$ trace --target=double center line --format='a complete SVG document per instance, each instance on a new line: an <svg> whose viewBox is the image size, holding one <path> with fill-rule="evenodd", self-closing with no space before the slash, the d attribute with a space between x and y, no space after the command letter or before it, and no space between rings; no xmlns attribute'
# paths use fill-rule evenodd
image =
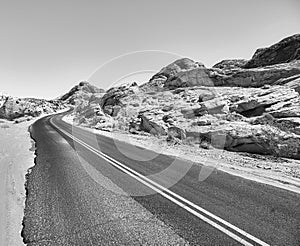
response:
<svg viewBox="0 0 300 246"><path fill-rule="evenodd" d="M150 188L164 197L210 225L237 241L246 246L257 245L268 246L268 244L237 227L197 205L177 194L164 187L143 175L130 168L125 165L102 152L98 150L79 139L74 136L68 132L62 129L54 123L52 117L50 120L51 125L57 130L87 149L108 162L113 166L132 177L141 183Z"/></svg>

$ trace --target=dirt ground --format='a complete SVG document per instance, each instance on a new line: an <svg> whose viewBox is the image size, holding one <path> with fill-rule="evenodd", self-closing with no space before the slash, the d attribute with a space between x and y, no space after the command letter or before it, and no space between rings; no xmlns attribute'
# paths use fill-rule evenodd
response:
<svg viewBox="0 0 300 246"><path fill-rule="evenodd" d="M7 246L15 245L13 246L24 245L21 235L23 214L25 203L25 189L24 185L25 181L25 175L27 171L34 163L34 144L30 137L28 130L29 125L33 122L25 122L18 124L14 124L8 121L0 120L0 195L1 199L0 208L0 245Z"/></svg>

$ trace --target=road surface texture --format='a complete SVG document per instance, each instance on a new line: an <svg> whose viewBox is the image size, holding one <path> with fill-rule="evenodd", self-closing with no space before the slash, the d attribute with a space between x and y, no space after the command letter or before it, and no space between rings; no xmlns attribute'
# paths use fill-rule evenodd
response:
<svg viewBox="0 0 300 246"><path fill-rule="evenodd" d="M27 195L22 235L25 243L29 246L46 245L241 245L300 245L299 225L300 195L289 191L245 179L216 170L204 181L199 181L199 174L202 164L193 164L183 178L167 190L162 187L170 177L165 175L164 179L157 177L150 181L142 178L168 169L174 161L173 157L161 155L147 161L137 161L139 156L153 156L153 152L113 140L82 129L76 129L75 142L72 138L72 126L61 120L63 115L49 116L39 120L31 127L31 134L36 143L36 163L27 176ZM181 164L171 170L168 175L177 174L182 171L180 166L191 164L180 159ZM129 152L138 158L128 158L120 148ZM95 144L95 138L104 157ZM116 165L124 165L123 169Z"/></svg>

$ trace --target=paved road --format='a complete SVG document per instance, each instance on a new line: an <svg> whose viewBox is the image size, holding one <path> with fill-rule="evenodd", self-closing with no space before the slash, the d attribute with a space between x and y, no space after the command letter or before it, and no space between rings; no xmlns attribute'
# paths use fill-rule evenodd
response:
<svg viewBox="0 0 300 246"><path fill-rule="evenodd" d="M200 182L198 178L202 165L194 163L182 179L167 190L162 187L175 176L182 172L182 166L192 164L182 160L164 176L148 176L170 168L174 161L173 157L160 155L152 160L153 152L123 143L77 128L73 132L76 142L71 138L72 127L61 120L62 115L40 119L31 128L31 133L36 142L37 148L36 164L28 177L27 186L27 197L24 221L23 238L28 245L188 245L300 245L299 226L300 195L295 193L241 178L216 170L206 179ZM149 161L138 161L140 156L149 157ZM124 155L124 151L131 153L131 158Z"/></svg>

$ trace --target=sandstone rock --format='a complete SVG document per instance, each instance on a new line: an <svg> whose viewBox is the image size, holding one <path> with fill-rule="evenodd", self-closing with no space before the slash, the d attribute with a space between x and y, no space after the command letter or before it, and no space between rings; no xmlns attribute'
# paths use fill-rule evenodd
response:
<svg viewBox="0 0 300 246"><path fill-rule="evenodd" d="M191 126L208 126L212 124L213 123L218 121L218 118L215 117L211 115L205 115L203 116L198 118L194 121L191 122Z"/></svg>
<svg viewBox="0 0 300 246"><path fill-rule="evenodd" d="M252 68L271 65L290 62L294 60L299 60L300 58L300 34L297 34L286 38L275 44L270 46L270 47L258 49L250 60L246 63L244 67L247 68Z"/></svg>
<svg viewBox="0 0 300 246"><path fill-rule="evenodd" d="M172 105L167 105L163 106L161 110L164 112L172 111L171 110L175 107Z"/></svg>
<svg viewBox="0 0 300 246"><path fill-rule="evenodd" d="M121 110L121 106L120 105L116 105L112 107L112 111L111 116L113 117L117 116L120 110Z"/></svg>
<svg viewBox="0 0 300 246"><path fill-rule="evenodd" d="M141 132L140 125L140 120L132 119L131 119L129 123L129 132L133 134L138 134L139 132L140 130Z"/></svg>
<svg viewBox="0 0 300 246"><path fill-rule="evenodd" d="M164 88L169 89L175 89L181 87L203 86L215 86L214 82L210 77L209 70L205 68L201 67L185 71L178 72L176 75L172 76L169 77L166 81L164 85Z"/></svg>
<svg viewBox="0 0 300 246"><path fill-rule="evenodd" d="M157 76L152 78L150 81L143 84L139 87L141 91L143 91L145 93L151 93L156 92L163 91L164 83L167 79L167 77L162 75L157 75Z"/></svg>
<svg viewBox="0 0 300 246"><path fill-rule="evenodd" d="M182 108L181 111L181 112L185 118L192 119L196 117L198 117L202 116L206 114L208 114L208 110L204 104L201 104L201 105L193 107Z"/></svg>
<svg viewBox="0 0 300 246"><path fill-rule="evenodd" d="M188 58L181 58L183 59L179 59L174 62L163 68L156 74L150 79L150 81L159 80L165 81L167 79L172 76L174 76L180 72L186 71L200 67L204 67L204 65L202 63L196 62Z"/></svg>
<svg viewBox="0 0 300 246"><path fill-rule="evenodd" d="M260 87L266 85L266 84L271 85L275 83L280 79L289 77L295 75L300 74L300 61L294 61L294 62L263 67L248 69L239 69L234 71L226 72L228 73L218 71L214 71L214 76L210 76L215 86L223 85L230 86L253 87Z"/></svg>
<svg viewBox="0 0 300 246"><path fill-rule="evenodd" d="M208 101L206 101L202 103L199 104L202 105L206 108L206 109L209 114L221 114L228 113L229 111L229 109L228 104L226 99L219 97L212 99Z"/></svg>
<svg viewBox="0 0 300 246"><path fill-rule="evenodd" d="M201 143L199 145L200 148L207 149L211 149L211 147L210 143L209 143L206 141L201 141Z"/></svg>
<svg viewBox="0 0 300 246"><path fill-rule="evenodd" d="M298 78L287 83L284 85L286 86L293 89L299 94L300 94L300 74Z"/></svg>
<svg viewBox="0 0 300 246"><path fill-rule="evenodd" d="M92 95L93 94L101 94L105 92L105 90L97 88L97 87L85 81L84 81L82 82L81 82L77 85L73 87L70 91L58 98L58 100L60 100L68 104L76 105L75 104L77 99L82 100L83 97L88 97L89 99Z"/></svg>
<svg viewBox="0 0 300 246"><path fill-rule="evenodd" d="M162 119L165 123L173 123L174 121L173 117L170 115L164 115Z"/></svg>
<svg viewBox="0 0 300 246"><path fill-rule="evenodd" d="M296 117L289 117L285 118L277 119L276 120L274 124L275 125L282 130L287 131L300 135L300 118Z"/></svg>
<svg viewBox="0 0 300 246"><path fill-rule="evenodd" d="M153 135L159 136L161 135L165 135L167 134L164 128L156 123L150 120L142 114L138 116L141 120L140 124L140 128L141 130L149 133Z"/></svg>
<svg viewBox="0 0 300 246"><path fill-rule="evenodd" d="M123 107L122 99L137 92L138 91L138 87L136 83L135 82L123 85L109 89L103 96L101 99L100 105L104 112L107 114L115 117L118 114L120 107Z"/></svg>
<svg viewBox="0 0 300 246"><path fill-rule="evenodd" d="M195 126L206 126L211 125L211 122L209 120L205 119L201 119L199 120L191 123L193 124L190 125Z"/></svg>
<svg viewBox="0 0 300 246"><path fill-rule="evenodd" d="M276 120L272 115L267 113L263 113L263 115L256 117L254 117L252 121L249 121L249 123L256 125L274 125L276 121Z"/></svg>
<svg viewBox="0 0 300 246"><path fill-rule="evenodd" d="M186 87L201 86L213 87L216 86L229 86L252 87L261 87L267 84L270 85L275 84L279 79L286 78L296 75L300 75L300 61L294 61L294 62L263 67L248 69L239 68L230 70L224 70L216 68L197 68L185 71L178 72L176 75L170 77L165 81L164 86L165 89L173 89Z"/></svg>
<svg viewBox="0 0 300 246"><path fill-rule="evenodd" d="M53 113L57 111L65 108L65 107L60 101L56 100L50 100L48 101L43 99L23 98L16 98L7 96L3 102L2 101L2 106L0 108L0 118L11 120L24 117L34 117L38 116L43 113Z"/></svg>
<svg viewBox="0 0 300 246"><path fill-rule="evenodd" d="M248 61L244 59L230 59L228 60L223 60L220 62L214 65L213 68L215 68L229 70L241 68L245 65Z"/></svg>
<svg viewBox="0 0 300 246"><path fill-rule="evenodd" d="M111 132L114 128L115 125L113 121L103 121L105 122L100 122L96 123L95 127L94 128L98 130L107 131Z"/></svg>
<svg viewBox="0 0 300 246"><path fill-rule="evenodd" d="M296 74L296 75L290 77L284 78L282 78L278 80L273 84L275 85L283 85L287 84L292 81L296 80L300 78L300 74Z"/></svg>
<svg viewBox="0 0 300 246"><path fill-rule="evenodd" d="M210 92L208 92L204 93L206 92L202 93L199 95L197 103L198 101L199 103L214 99L216 96L214 93Z"/></svg>
<svg viewBox="0 0 300 246"><path fill-rule="evenodd" d="M293 89L299 94L300 94L300 74L298 74L287 78L283 78L278 80L273 84L275 85L281 85L286 86Z"/></svg>
<svg viewBox="0 0 300 246"><path fill-rule="evenodd" d="M284 108L284 104L279 104L282 102L287 102L298 97L298 95L295 91L288 88L283 87L279 86L276 86L269 89L261 91L262 92L257 91L257 92L250 95L244 99L237 102L232 105L230 109L239 113L246 117L253 117L261 115L265 112L271 113L271 114L281 108Z"/></svg>
<svg viewBox="0 0 300 246"><path fill-rule="evenodd" d="M272 154L274 155L300 159L300 136L287 133L277 128L266 125L252 125L245 122L232 122L225 125L220 125L213 128L193 127L186 130L187 137L193 137L200 140L200 142L205 141L209 142L213 146L219 148L223 148L226 150L259 154ZM219 142L215 141L219 139Z"/></svg>
<svg viewBox="0 0 300 246"><path fill-rule="evenodd" d="M176 138L182 140L186 139L186 134L184 130L178 127L174 126L168 128L168 139L171 139Z"/></svg>
<svg viewBox="0 0 300 246"><path fill-rule="evenodd" d="M208 149L213 147L233 151L238 151L259 154L269 154L286 157L300 159L299 141L300 98L299 94L300 62L296 56L288 60L283 59L283 42L277 47L273 47L257 52L249 62L245 60L225 60L217 64L212 68L206 68L201 64L185 59L178 60L164 68L151 78L149 82L142 85L130 84L113 88L107 91L103 97L89 100L87 104L82 103L81 110L88 106L95 111L85 111L89 118L82 118L85 124L105 124L112 119L117 123L113 126L134 134L141 134L141 131L157 135L166 135L166 128L168 133L167 141L171 144L182 144L189 143ZM288 41L288 47L292 47L293 42ZM101 106L96 114L96 104ZM287 48L288 53L292 54L292 49Z"/></svg>

